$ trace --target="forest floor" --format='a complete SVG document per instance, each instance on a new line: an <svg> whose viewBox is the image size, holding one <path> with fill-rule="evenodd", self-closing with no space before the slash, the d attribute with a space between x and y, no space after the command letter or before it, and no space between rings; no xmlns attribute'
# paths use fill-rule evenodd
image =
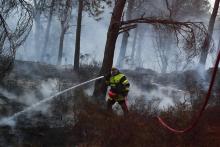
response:
<svg viewBox="0 0 220 147"><path fill-rule="evenodd" d="M175 134L162 127L155 117L159 114L171 125L178 128L184 128L188 126L201 106L204 94L202 94L194 109L189 108L187 104L183 103L179 103L164 110L158 110L156 105L157 101L143 101L141 96L134 103L130 105L130 114L125 117L119 114L112 114L106 111L105 107L93 101L91 97L87 95L83 89L89 89L92 85L87 86L78 89L68 95L60 96L51 103L49 109L46 113L38 110L30 113L19 116L16 120L16 126L4 125L0 125L0 146L16 146L39 147L44 146L48 147L97 146L116 147L129 146L127 147L142 146L168 147L172 146L181 147L210 147L220 147L220 109L218 91L220 78L218 76L213 95L208 107L198 124L193 130L185 134ZM6 96L11 96L18 95L23 96L26 91L35 90L34 96L39 97L43 95L41 90L39 90L39 84L43 81L48 82L48 79L58 79L60 91L76 83L95 77L98 73L99 68L90 65L84 66L79 74L74 73L71 68L63 66L61 67L31 62L16 61L14 70L0 83L1 87L0 100L0 118L7 117L23 109L28 106L15 99ZM149 92L158 88L159 83L164 86L174 85L179 89L193 93L201 87L196 75L195 71L188 71L181 73L160 74L150 69L139 69L135 71L123 71L138 88L145 92ZM208 70L207 80L211 72Z"/></svg>

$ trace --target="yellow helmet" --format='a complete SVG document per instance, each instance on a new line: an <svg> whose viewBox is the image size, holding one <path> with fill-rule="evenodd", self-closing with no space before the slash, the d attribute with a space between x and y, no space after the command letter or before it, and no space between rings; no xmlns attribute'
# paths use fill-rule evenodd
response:
<svg viewBox="0 0 220 147"><path fill-rule="evenodd" d="M112 67L111 72L112 77L113 76L118 74L119 72L118 68L114 67Z"/></svg>
<svg viewBox="0 0 220 147"><path fill-rule="evenodd" d="M115 70L119 71L118 68L114 67L113 68L112 66L111 71L117 71Z"/></svg>

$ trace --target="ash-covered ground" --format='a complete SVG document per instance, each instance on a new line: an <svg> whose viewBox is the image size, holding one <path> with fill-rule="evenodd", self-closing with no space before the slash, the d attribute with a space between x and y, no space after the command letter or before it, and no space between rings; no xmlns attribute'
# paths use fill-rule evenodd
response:
<svg viewBox="0 0 220 147"><path fill-rule="evenodd" d="M32 62L16 61L12 72L1 81L0 86L0 146L72 146L77 145L80 141L80 136L83 132L78 133L78 139L76 139L77 134L72 133L78 131L74 130L80 119L77 116L79 109L85 106L80 107L85 99L92 103L94 101L91 96L93 88L93 83L84 86L76 89L54 98L50 101L43 104L16 117L11 120L5 121L5 118L12 116L18 112L23 110L46 98L56 94L58 92L84 81L95 78L100 68L88 65L84 65L78 74L73 71L71 66L59 66L49 65ZM158 111L164 109L169 106L173 106L184 102L195 106L205 95L211 75L211 69L205 72L204 75L200 75L194 70L182 72L174 72L166 74L161 74L149 69L136 69L135 71L123 70L131 83L131 89L128 100L129 104L129 107L133 107L133 104L139 102L153 105L154 109L150 110L153 115L157 114ZM218 75L214 89L210 105L220 103L219 96L220 79ZM105 107L100 107L99 111L103 111L105 114ZM116 104L115 108L116 112L118 108Z"/></svg>

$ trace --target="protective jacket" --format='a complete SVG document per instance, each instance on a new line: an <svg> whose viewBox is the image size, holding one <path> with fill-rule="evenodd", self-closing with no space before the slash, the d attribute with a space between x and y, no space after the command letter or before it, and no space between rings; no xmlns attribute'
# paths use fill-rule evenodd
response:
<svg viewBox="0 0 220 147"><path fill-rule="evenodd" d="M128 94L130 85L129 82L124 74L120 73L116 74L118 75L112 76L111 76L109 80L106 82L109 87L110 85L110 90L115 93L119 95L126 96Z"/></svg>

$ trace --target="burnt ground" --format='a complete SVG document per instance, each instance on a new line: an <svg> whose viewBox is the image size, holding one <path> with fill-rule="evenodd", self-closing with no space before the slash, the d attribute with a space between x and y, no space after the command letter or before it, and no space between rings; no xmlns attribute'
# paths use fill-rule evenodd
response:
<svg viewBox="0 0 220 147"><path fill-rule="evenodd" d="M141 107L140 109L136 108L142 105L138 104L131 108L131 112L130 116L126 118L120 116L109 114L99 105L94 104L88 96L84 94L82 88L70 94L59 97L50 104L50 113L43 113L40 111L31 112L31 115L21 115L16 120L16 125L12 127L8 125L0 126L0 146L18 146L39 147L43 146L47 147L78 146L164 146L220 146L220 140L219 93L220 78L218 73L217 79L209 108L205 113L199 125L189 134L178 136L169 132L165 129L161 127L155 119L155 115L159 112L154 112L156 108L147 108ZM15 95L21 95L26 91L30 90L35 91L35 94L40 97L41 95L37 87L41 81L49 79L59 79L62 90L70 86L69 84L75 83L96 77L98 71L97 67L87 65L83 67L79 74L74 73L70 67L60 67L32 62L28 62L16 61L12 71L0 84L0 86ZM170 85L174 85L179 89L188 91L194 94L198 91L202 93L203 89L196 71L188 71L181 73L171 73L162 75L150 69L138 69L134 71L125 70L126 75L142 90L150 91L159 88L152 81L165 86ZM10 116L28 106L12 98L0 94L0 118ZM173 115L175 122L184 122L187 124L172 124L183 127L188 125L190 121L186 121L191 117L174 118L177 116ZM168 111L163 114L168 121L173 122ZM205 83L209 81L211 73L211 69L207 71ZM192 110L185 110L188 112L193 115ZM150 114L149 109L154 109L150 111L155 113ZM204 94L200 94L201 98L203 98ZM182 109L182 107L178 107L174 109ZM84 100L88 98L90 100ZM89 86L84 87L88 88Z"/></svg>
<svg viewBox="0 0 220 147"><path fill-rule="evenodd" d="M113 115L109 114L103 110L104 111L96 110L98 109L93 107L88 108L86 105L87 109L81 110L77 116L77 121L72 124L58 127L49 127L45 120L49 120L49 118L44 118L44 124L43 122L33 125L28 125L21 121L14 129L7 126L0 128L2 137L1 138L1 146L19 146L30 147L34 146L39 147L45 146L46 147L63 147L86 146L105 147L117 146L115 147L126 146L130 147L137 146L154 146L158 147L162 146L166 147L173 146L178 146L183 147L187 146L192 147L196 146L207 147L205 146L218 147L220 144L219 140L220 138L219 125L220 121L219 116L220 111L218 107L208 109L205 113L197 126L190 132L180 135L172 133L162 127L155 118L154 116L150 116L146 113L141 115L134 110L126 117ZM185 122L187 117L181 118L175 118L169 114L163 114L163 117L175 127L180 128L184 122L184 127L188 125L190 121ZM30 120L25 119L26 123Z"/></svg>

